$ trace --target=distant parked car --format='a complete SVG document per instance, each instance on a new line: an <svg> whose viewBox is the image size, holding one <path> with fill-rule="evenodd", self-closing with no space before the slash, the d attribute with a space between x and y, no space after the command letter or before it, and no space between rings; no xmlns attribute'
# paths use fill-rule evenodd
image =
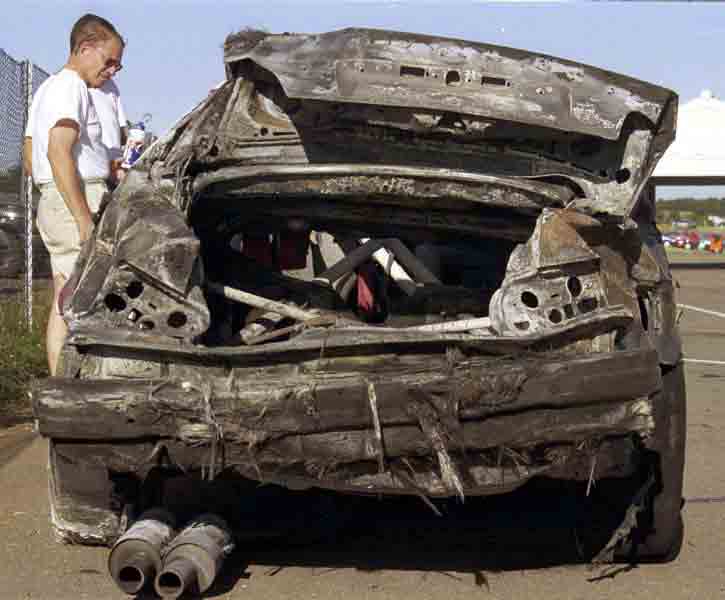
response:
<svg viewBox="0 0 725 600"><path fill-rule="evenodd" d="M0 277L16 277L24 271L25 252L24 247L24 208L21 204L9 203L0 203ZM34 230L33 239L33 255L34 261L33 270L36 275L48 275L50 271L50 262L48 253L36 229Z"/></svg>
<svg viewBox="0 0 725 600"><path fill-rule="evenodd" d="M662 241L664 246L667 247L671 247L673 244L676 233L674 232L666 232L661 234L662 236Z"/></svg>
<svg viewBox="0 0 725 600"><path fill-rule="evenodd" d="M700 241L700 235L695 231L681 231L683 232L678 232L673 236L671 245L678 248L683 248L689 250L698 248Z"/></svg>
<svg viewBox="0 0 725 600"><path fill-rule="evenodd" d="M698 249L715 253L723 253L723 242L722 235L717 233L707 233L702 236L699 244Z"/></svg>

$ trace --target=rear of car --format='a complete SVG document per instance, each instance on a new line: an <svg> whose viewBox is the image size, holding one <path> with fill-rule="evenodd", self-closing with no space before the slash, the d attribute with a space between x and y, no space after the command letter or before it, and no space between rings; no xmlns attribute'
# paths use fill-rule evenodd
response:
<svg viewBox="0 0 725 600"><path fill-rule="evenodd" d="M627 518L602 552L636 552L641 558L670 559L679 552L685 399L672 282L646 181L673 137L677 98L669 90L569 61L485 44L375 30L351 29L316 35L240 32L225 41L227 81L150 148L113 196L79 262L63 310L72 330L62 356L62 375L37 384L33 395L40 431L51 439L51 500L55 529L66 542L109 543L122 531L124 510L174 506L181 489L204 511L212 501L202 490L213 483L220 497L235 498L239 479L298 489L322 488L347 493L459 497L506 493L537 477L587 482L590 478L639 481Z"/></svg>

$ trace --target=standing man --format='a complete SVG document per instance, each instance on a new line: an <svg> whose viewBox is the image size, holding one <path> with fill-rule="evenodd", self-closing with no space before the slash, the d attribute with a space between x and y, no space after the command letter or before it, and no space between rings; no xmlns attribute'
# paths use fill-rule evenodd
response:
<svg viewBox="0 0 725 600"><path fill-rule="evenodd" d="M123 159L123 153L128 137L128 129L126 113L120 98L120 94L117 84L112 80L108 80L99 88L89 88L89 93L99 119L101 126L103 144L108 152L110 163L110 175L108 183L112 189L121 182L125 174L125 170L120 167ZM32 173L32 131L34 126L36 101L33 101L29 114L24 138L23 153L23 165L26 173Z"/></svg>
<svg viewBox="0 0 725 600"><path fill-rule="evenodd" d="M70 55L63 69L40 85L33 103L32 152L32 175L41 192L37 218L39 232L50 254L54 282L54 294L47 330L47 351L50 374L55 375L61 349L67 334L67 327L59 311L58 300L61 291L72 271L82 245L89 237L93 228L93 217L107 191L106 181L110 173L110 159L102 138L101 123L88 88L100 88L120 70L125 43L110 21L88 13L73 25L70 37Z"/></svg>

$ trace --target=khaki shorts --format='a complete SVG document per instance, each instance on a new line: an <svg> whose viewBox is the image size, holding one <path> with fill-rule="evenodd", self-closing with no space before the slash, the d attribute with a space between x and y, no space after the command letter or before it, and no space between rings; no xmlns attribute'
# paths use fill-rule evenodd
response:
<svg viewBox="0 0 725 600"><path fill-rule="evenodd" d="M53 275L62 275L66 280L70 277L81 248L79 231L75 220L66 205L60 193L54 183L39 185L41 194L37 214L37 224L39 232L50 255ZM86 198L90 211L95 215L99 209L102 200L108 189L104 180L98 180L81 181L81 188Z"/></svg>

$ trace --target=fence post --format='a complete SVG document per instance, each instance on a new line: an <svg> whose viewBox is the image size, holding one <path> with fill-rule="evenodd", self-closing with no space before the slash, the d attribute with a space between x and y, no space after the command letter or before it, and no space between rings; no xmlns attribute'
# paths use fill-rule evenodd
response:
<svg viewBox="0 0 725 600"><path fill-rule="evenodd" d="M24 161L21 160L22 184L22 189L25 201L25 283L24 287L26 322L29 331L32 327L33 319L33 203L33 194L31 173L25 173ZM26 71L25 78L26 85L25 92L25 111L23 125L23 142L28 121L33 93L33 62L26 59L25 64Z"/></svg>

